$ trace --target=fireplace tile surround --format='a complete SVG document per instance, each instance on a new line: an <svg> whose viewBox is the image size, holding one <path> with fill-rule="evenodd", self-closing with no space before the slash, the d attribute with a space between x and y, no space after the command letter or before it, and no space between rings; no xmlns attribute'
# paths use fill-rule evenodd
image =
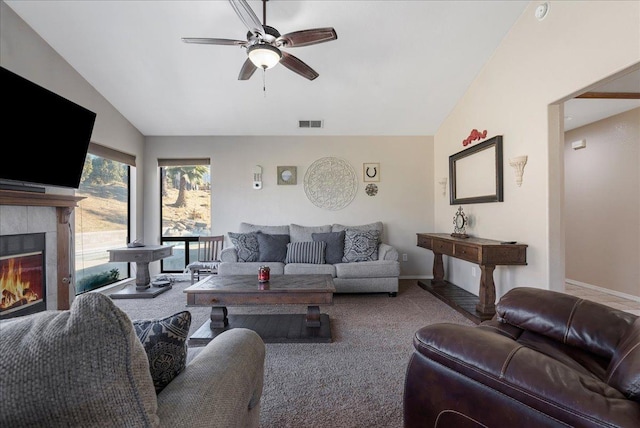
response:
<svg viewBox="0 0 640 428"><path fill-rule="evenodd" d="M74 286L65 281L71 275L72 251L71 239L73 232L70 227L70 216L79 201L84 198L71 195L65 195L46 193L33 193L0 189L0 235L8 235L38 233L45 233L46 277L47 310L68 309L75 293L70 289Z"/></svg>

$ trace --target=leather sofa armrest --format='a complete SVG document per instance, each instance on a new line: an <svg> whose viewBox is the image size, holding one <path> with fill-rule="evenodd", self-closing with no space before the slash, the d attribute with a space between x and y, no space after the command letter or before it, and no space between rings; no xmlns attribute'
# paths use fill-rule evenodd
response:
<svg viewBox="0 0 640 428"><path fill-rule="evenodd" d="M264 342L254 331L242 328L236 328L223 332L215 338L187 365L185 369L158 394L158 414L162 426L167 427L183 426L188 427L204 426L227 427L255 427L259 426L260 402L263 389L265 352Z"/></svg>
<svg viewBox="0 0 640 428"><path fill-rule="evenodd" d="M220 261L223 262L238 262L238 256L237 251L235 247L228 247L223 249L220 253Z"/></svg>
<svg viewBox="0 0 640 428"><path fill-rule="evenodd" d="M399 255L397 250L392 246L384 243L380 243L378 249L378 260L385 260L398 261Z"/></svg>
<svg viewBox="0 0 640 428"><path fill-rule="evenodd" d="M578 347L600 356L611 359L621 338L635 319L635 315L611 308L611 307L563 293L529 287L518 287L507 292L499 301L496 306L496 320L510 324L551 338L559 342Z"/></svg>

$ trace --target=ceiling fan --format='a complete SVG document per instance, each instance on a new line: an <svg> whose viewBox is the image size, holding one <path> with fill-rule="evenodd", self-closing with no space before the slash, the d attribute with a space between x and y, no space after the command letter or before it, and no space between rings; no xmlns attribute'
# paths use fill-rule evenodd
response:
<svg viewBox="0 0 640 428"><path fill-rule="evenodd" d="M261 23L249 5L246 0L229 0L234 10L244 24L248 29L246 41L229 39L213 38L181 38L184 42L189 43L240 46L247 49L248 56L241 68L238 80L248 80L254 73L257 68L268 69L279 63L296 73L310 80L316 79L320 75L305 63L296 57L281 49L287 48L307 46L330 41L337 39L337 35L333 27L319 28L297 31L281 35L277 29L266 25L266 4L267 0L263 0L263 22Z"/></svg>

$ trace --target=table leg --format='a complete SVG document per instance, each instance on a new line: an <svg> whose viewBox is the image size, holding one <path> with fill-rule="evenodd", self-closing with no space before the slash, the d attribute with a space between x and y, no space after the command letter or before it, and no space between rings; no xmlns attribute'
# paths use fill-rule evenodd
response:
<svg viewBox="0 0 640 428"><path fill-rule="evenodd" d="M495 314L495 300L496 296L495 289L495 284L493 278L494 265L480 265L481 272L479 292L479 301L476 307L477 311L483 314Z"/></svg>
<svg viewBox="0 0 640 428"><path fill-rule="evenodd" d="M444 282L444 269L442 253L434 253L433 272L433 278L431 282L436 284Z"/></svg>
<svg viewBox="0 0 640 428"><path fill-rule="evenodd" d="M224 328L228 326L229 322L227 315L228 315L228 311L226 307L212 307L211 311L210 320L211 320L210 325L211 329L218 328Z"/></svg>
<svg viewBox="0 0 640 428"><path fill-rule="evenodd" d="M149 266L149 262L136 262L136 290L144 290L150 288L150 279Z"/></svg>
<svg viewBox="0 0 640 428"><path fill-rule="evenodd" d="M320 327L321 323L320 322L320 311L319 306L308 306L307 310L306 319L306 326L309 327Z"/></svg>

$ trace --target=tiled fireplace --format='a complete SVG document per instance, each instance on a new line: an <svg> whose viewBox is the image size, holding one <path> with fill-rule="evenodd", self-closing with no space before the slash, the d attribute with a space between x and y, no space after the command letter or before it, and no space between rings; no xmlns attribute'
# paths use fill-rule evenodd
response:
<svg viewBox="0 0 640 428"><path fill-rule="evenodd" d="M43 262L41 292L43 296L43 300L28 311L68 309L73 295L69 278L72 271L71 258L71 240L72 232L70 227L69 218L78 200L83 199L70 195L61 195L45 193L35 193L5 190L0 190L0 235L3 239L0 243L0 279L4 273L6 280L11 258L14 276L17 262L22 263L22 269L29 269L36 276L35 259L39 257ZM35 282L26 299L32 299L36 287ZM2 319L13 315L3 309L0 313ZM33 246L37 242L42 244L43 250L35 250ZM25 237L26 241L19 245L18 236ZM17 255L20 257L6 258L11 255ZM29 282L38 280L31 277ZM6 251L10 246L11 250Z"/></svg>

